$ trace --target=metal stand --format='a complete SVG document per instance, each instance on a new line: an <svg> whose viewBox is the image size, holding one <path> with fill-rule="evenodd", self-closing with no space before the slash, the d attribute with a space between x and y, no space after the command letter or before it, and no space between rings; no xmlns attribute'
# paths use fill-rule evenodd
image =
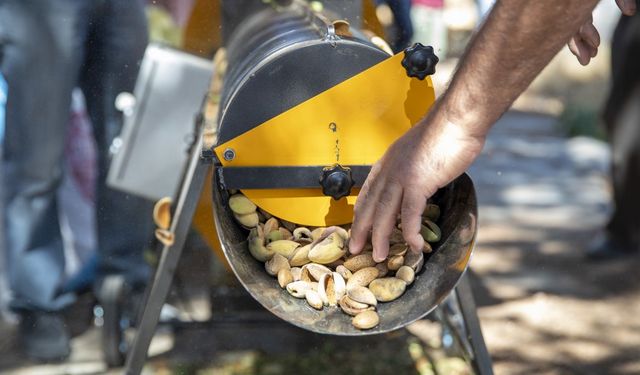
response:
<svg viewBox="0 0 640 375"><path fill-rule="evenodd" d="M458 285L454 290L463 315L467 334L467 339L472 348L472 355L471 362L476 373L482 375L493 375L492 362L483 337L475 303L471 288L468 274L465 274Z"/></svg>
<svg viewBox="0 0 640 375"><path fill-rule="evenodd" d="M448 332L454 342L449 345L443 344L443 346L454 346L456 353L461 353L465 360L469 363L476 374L481 375L493 375L492 362L484 341L470 284L468 273L465 273L445 301L434 312L436 317L443 326L443 331Z"/></svg>
<svg viewBox="0 0 640 375"><path fill-rule="evenodd" d="M174 244L167 246L163 246L161 257L142 312L134 342L127 356L124 373L134 375L140 374L144 365L149 347L160 317L160 313L169 292L175 271L183 250L184 245L198 201L204 185L208 169L212 166L201 157L202 134L192 147L189 163L181 185L176 208L170 230L175 236Z"/></svg>
<svg viewBox="0 0 640 375"><path fill-rule="evenodd" d="M146 359L148 350L159 320L161 309L168 295L176 268L179 261L190 225L207 175L207 170L212 166L201 157L201 137L193 146L187 170L183 178L171 227L176 241L170 246L163 247L160 261L148 293L134 341L127 355L124 372L128 375L140 375ZM464 357L471 365L477 375L493 375L491 360L484 342L467 274L465 274L447 299L435 312L437 318L453 335Z"/></svg>

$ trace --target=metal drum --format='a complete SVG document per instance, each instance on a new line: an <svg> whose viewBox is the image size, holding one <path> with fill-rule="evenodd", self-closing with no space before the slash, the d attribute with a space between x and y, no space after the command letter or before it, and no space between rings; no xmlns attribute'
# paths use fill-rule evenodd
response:
<svg viewBox="0 0 640 375"><path fill-rule="evenodd" d="M372 44L357 30L351 28L354 38L338 38L334 32L333 25L305 6L295 3L283 11L269 7L248 18L235 29L226 47L228 68L220 101L218 143L223 143L253 128L387 58L390 56Z"/></svg>
<svg viewBox="0 0 640 375"><path fill-rule="evenodd" d="M301 2L295 1L284 9L267 8L249 17L235 28L227 46L228 67L220 100L219 126L216 155L220 162L229 157L220 146L291 110L391 57L373 44L360 31L351 29L348 37L337 37L332 23L319 14L313 12ZM318 311L307 305L306 301L293 298L265 272L264 265L253 258L247 248L247 231L237 224L227 204L230 186L226 185L222 166L219 162L214 173L213 190L214 213L217 232L224 252L232 269L246 290L269 311L292 324L314 332L337 335L365 335L385 332L400 328L424 316L434 309L453 289L467 267L472 252L477 226L477 204L472 182L466 174L439 191L433 199L441 208L441 241L434 245L434 252L426 255L424 267L402 297L393 302L379 304L380 325L363 332L352 327L350 317L336 308L328 308ZM414 79L406 85L412 88L428 83ZM265 139L265 142L295 142L295 139ZM362 133L377 132L379 128L364 126ZM286 166L288 171L304 170L305 166ZM433 94L430 98L422 96L423 101L434 100ZM283 188L275 183L272 189Z"/></svg>

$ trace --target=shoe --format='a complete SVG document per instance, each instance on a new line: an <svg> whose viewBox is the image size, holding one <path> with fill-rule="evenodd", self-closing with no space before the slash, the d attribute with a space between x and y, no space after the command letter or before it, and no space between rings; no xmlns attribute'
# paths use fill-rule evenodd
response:
<svg viewBox="0 0 640 375"><path fill-rule="evenodd" d="M63 320L61 314L41 311L25 311L20 313L21 317L19 332L23 350L27 356L33 360L41 362L61 362L67 359L70 354L70 338Z"/></svg>
<svg viewBox="0 0 640 375"><path fill-rule="evenodd" d="M607 233L604 233L596 238L586 250L585 254L587 259L595 261L600 260L609 260L631 256L638 253L638 249L628 244L627 242L619 240Z"/></svg>

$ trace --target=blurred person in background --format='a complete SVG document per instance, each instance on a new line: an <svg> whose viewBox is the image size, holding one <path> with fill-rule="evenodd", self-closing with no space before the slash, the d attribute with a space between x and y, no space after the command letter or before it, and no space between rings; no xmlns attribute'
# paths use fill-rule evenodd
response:
<svg viewBox="0 0 640 375"><path fill-rule="evenodd" d="M99 265L96 290L105 274L122 274L132 288L144 285L150 273L142 255L151 231L151 203L111 190L105 186L111 140L120 132L121 116L113 106L118 93L133 90L139 65L147 43L147 28L142 0L75 1L69 0L3 0L0 4L0 37L4 42L4 56L0 69L7 79L9 90L6 112L6 127L2 154L3 208L7 270L12 296L10 307L20 315L19 337L26 354L33 359L49 361L65 359L70 353L69 336L60 312L73 301L73 295L60 292L65 266L56 195L62 176L64 148L73 88L79 86L84 92L98 150L98 175L96 198Z"/></svg>
<svg viewBox="0 0 640 375"><path fill-rule="evenodd" d="M411 6L412 8L411 0L376 0L376 5L386 4L393 14L395 27L395 31L393 38L390 42L392 50L396 53L400 52L410 45L414 32L411 17Z"/></svg>
<svg viewBox="0 0 640 375"><path fill-rule="evenodd" d="M412 39L412 43L421 43L425 45L431 45L439 58L445 58L447 51L447 27L444 16L444 0L412 0L411 15L411 19L413 24L414 32Z"/></svg>
<svg viewBox="0 0 640 375"><path fill-rule="evenodd" d="M622 16L613 34L611 62L612 84L605 107L603 116L607 134L612 150L612 174L614 210L610 219L602 234L598 236L587 250L587 256L592 259L603 259L635 254L640 250L640 96L640 13L632 16Z"/></svg>

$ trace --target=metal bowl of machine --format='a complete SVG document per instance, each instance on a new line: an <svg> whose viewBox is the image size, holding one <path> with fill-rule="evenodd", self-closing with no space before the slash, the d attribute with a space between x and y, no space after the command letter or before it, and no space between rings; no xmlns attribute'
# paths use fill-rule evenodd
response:
<svg viewBox="0 0 640 375"><path fill-rule="evenodd" d="M300 0L285 7L267 8L250 16L236 27L227 45L227 70L221 95L215 154L217 158L213 184L213 199L217 233L224 253L237 278L252 296L269 311L290 323L313 332L337 335L361 335L381 333L400 328L428 314L449 294L466 269L472 252L476 231L477 205L472 180L465 174L438 192L433 200L441 209L440 227L443 235L431 254L426 254L424 266L402 297L395 301L377 305L381 323L365 332L354 328L350 317L336 308L313 309L303 300L292 298L264 269L264 264L254 259L247 249L247 230L237 224L228 206L229 190L239 190L259 207L273 216L301 225L312 227L349 224L353 216L353 203L370 167L390 145L425 114L435 99L432 80L409 76L408 53L391 56L356 28L338 34L332 22L322 15L312 11ZM429 70L420 57L413 70Z"/></svg>
<svg viewBox="0 0 640 375"><path fill-rule="evenodd" d="M251 295L269 311L292 324L317 333L352 336L381 333L395 330L423 317L436 308L455 286L465 270L471 257L476 233L477 204L472 181L467 175L463 175L446 187L440 190L433 201L441 206L441 241L434 245L434 252L426 255L424 267L416 276L414 283L408 287L403 296L396 301L378 304L378 313L380 317L380 324L372 329L364 331L353 328L350 317L336 308L325 308L319 311L309 306L304 299L293 298L284 290L280 288L274 278L268 275L264 269L264 264L254 259L247 249L247 231L238 226L226 204L227 192L214 188L214 206L220 208L215 212L218 234L225 254L236 276Z"/></svg>

